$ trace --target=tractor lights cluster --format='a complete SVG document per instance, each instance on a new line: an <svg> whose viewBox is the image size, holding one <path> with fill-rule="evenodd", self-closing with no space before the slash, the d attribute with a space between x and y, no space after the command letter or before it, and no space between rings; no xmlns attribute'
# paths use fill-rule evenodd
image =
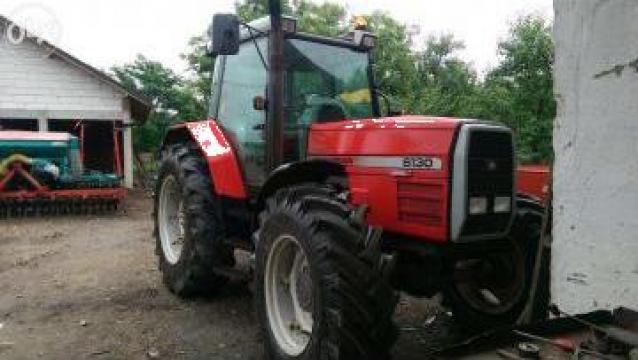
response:
<svg viewBox="0 0 638 360"><path fill-rule="evenodd" d="M494 202L494 212L497 213L507 213L511 211L511 197L495 197Z"/></svg>
<svg viewBox="0 0 638 360"><path fill-rule="evenodd" d="M471 197L469 200L469 214L472 215L478 215L487 213L488 204L488 200L487 197Z"/></svg>
<svg viewBox="0 0 638 360"><path fill-rule="evenodd" d="M488 208L489 202L487 197L470 197L469 202L469 215L482 215L488 213ZM509 213L511 210L511 197L507 196L498 196L494 198L493 205L493 209L492 209L494 213Z"/></svg>
<svg viewBox="0 0 638 360"><path fill-rule="evenodd" d="M375 35L367 31L368 27L367 21L364 16L355 16L352 22L353 32L352 39L356 45L362 47L366 49L371 49L375 47L376 39Z"/></svg>
<svg viewBox="0 0 638 360"><path fill-rule="evenodd" d="M361 15L359 15L353 17L352 23L354 30L359 30L366 31L368 26L367 21L365 17Z"/></svg>

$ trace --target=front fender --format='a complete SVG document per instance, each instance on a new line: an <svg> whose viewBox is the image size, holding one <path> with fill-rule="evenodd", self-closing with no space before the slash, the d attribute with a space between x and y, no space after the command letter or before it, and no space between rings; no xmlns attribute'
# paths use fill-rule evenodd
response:
<svg viewBox="0 0 638 360"><path fill-rule="evenodd" d="M313 159L285 164L273 171L262 188L259 197L258 204L261 208L267 199L279 189L297 184L308 182L313 182L322 183L331 177L342 178L346 178L347 176L345 169L341 164L329 160Z"/></svg>
<svg viewBox="0 0 638 360"><path fill-rule="evenodd" d="M181 124L172 128L167 135L167 141L169 142L173 139L184 137L175 135L187 131L189 139L198 145L202 155L207 162L215 193L221 196L225 196L238 199L246 199L247 197L244 181L236 153L220 127L214 120L205 120L207 121L191 122Z"/></svg>

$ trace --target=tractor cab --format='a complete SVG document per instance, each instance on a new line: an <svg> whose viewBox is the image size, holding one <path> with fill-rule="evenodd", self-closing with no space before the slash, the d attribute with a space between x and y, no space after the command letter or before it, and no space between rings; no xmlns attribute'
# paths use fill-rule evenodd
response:
<svg viewBox="0 0 638 360"><path fill-rule="evenodd" d="M240 160L244 165L247 184L253 188L259 188L264 182L269 172L280 165L305 159L307 155L308 134L311 124L351 120L358 120L379 117L380 109L372 70L374 65L371 50L374 46L375 37L364 30L363 20L358 21L357 29L341 38L331 38L298 32L295 18L282 17L282 37L277 39L271 30L271 19L267 17L243 25L243 30L236 30L239 25L234 15L216 15L210 31L212 40L212 54L215 58L213 80L213 96L210 109L211 118L216 119L239 151ZM271 42L281 41L281 56L273 58ZM282 129L272 137L278 141L268 141L269 127ZM277 81L279 76L282 86L273 89L271 84ZM220 34L231 34L230 37L220 39ZM269 95L269 87L273 91L281 95ZM276 116L278 107L282 111Z"/></svg>

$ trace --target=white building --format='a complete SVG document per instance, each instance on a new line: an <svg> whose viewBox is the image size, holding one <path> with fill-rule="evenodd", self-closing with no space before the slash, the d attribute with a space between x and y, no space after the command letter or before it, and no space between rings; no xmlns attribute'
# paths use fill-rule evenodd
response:
<svg viewBox="0 0 638 360"><path fill-rule="evenodd" d="M18 42L8 38L7 30L10 26L10 21L0 15L0 129L15 129L70 132L76 135L84 133L84 161L86 169L115 172L116 167L114 144L119 143L121 157L120 168L123 172L125 185L130 188L133 184L133 155L131 127L135 121L141 122L145 121L150 111L150 101L144 97L130 92L115 80L60 49L45 42L39 44L36 40L28 38Z"/></svg>
<svg viewBox="0 0 638 360"><path fill-rule="evenodd" d="M556 45L555 88L558 104L554 135L555 164L554 169L554 209L552 269L552 301L567 312L583 313L598 309L611 309L622 306L638 309L638 41L638 0L555 0L555 41Z"/></svg>

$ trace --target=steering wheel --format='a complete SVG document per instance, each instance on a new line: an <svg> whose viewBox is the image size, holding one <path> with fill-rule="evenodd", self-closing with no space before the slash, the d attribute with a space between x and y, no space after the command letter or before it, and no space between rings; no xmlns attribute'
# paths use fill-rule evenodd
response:
<svg viewBox="0 0 638 360"><path fill-rule="evenodd" d="M300 112L299 121L299 125L310 125L311 122L324 120L338 120L336 119L320 119L319 116L322 109L325 110L326 107L331 107L342 115L339 120L344 120L350 118L350 117L343 101L337 96L315 93L301 94L303 107Z"/></svg>

